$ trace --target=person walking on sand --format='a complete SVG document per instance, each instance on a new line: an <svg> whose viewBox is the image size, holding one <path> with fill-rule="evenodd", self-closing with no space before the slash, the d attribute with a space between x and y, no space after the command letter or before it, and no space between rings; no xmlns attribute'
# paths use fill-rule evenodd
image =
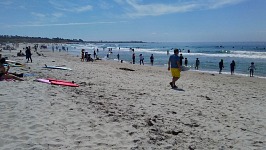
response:
<svg viewBox="0 0 266 150"><path fill-rule="evenodd" d="M170 84L172 88L177 88L176 83L176 82L180 77L181 67L180 63L180 59L178 55L179 54L179 50L177 49L175 49L174 52L174 54L169 57L168 66L168 70L171 71L172 77L172 81L168 84Z"/></svg>
<svg viewBox="0 0 266 150"><path fill-rule="evenodd" d="M153 67L154 60L154 57L152 53L150 57L150 62Z"/></svg>
<svg viewBox="0 0 266 150"><path fill-rule="evenodd" d="M26 47L26 52L25 50L27 62L28 64L29 60L30 60L32 64L32 57L31 59L32 52L31 54L30 46Z"/></svg>
<svg viewBox="0 0 266 150"><path fill-rule="evenodd" d="M221 59L221 61L219 63L219 70L220 68L219 73L220 74L221 74L223 67L224 69L223 59Z"/></svg>
<svg viewBox="0 0 266 150"><path fill-rule="evenodd" d="M195 69L198 70L200 64L200 60L197 58L196 57Z"/></svg>
<svg viewBox="0 0 266 150"><path fill-rule="evenodd" d="M251 62L251 66L248 68L250 72L250 77L253 77L254 70L256 70L254 63L255 62Z"/></svg>
<svg viewBox="0 0 266 150"><path fill-rule="evenodd" d="M230 65L231 75L235 74L234 73L235 65L235 61L233 59Z"/></svg>
<svg viewBox="0 0 266 150"><path fill-rule="evenodd" d="M139 55L140 59L140 65L143 64L144 66L144 58L142 54Z"/></svg>

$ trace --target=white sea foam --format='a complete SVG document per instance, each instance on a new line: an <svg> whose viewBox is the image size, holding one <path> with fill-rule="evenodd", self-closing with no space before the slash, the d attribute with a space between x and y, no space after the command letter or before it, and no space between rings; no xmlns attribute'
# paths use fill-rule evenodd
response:
<svg viewBox="0 0 266 150"><path fill-rule="evenodd" d="M266 53L264 52L260 52L244 53L233 52L229 53L218 53L214 54L200 53L182 53L188 56L201 56L216 57L228 57L241 58L245 58L260 59L266 59Z"/></svg>

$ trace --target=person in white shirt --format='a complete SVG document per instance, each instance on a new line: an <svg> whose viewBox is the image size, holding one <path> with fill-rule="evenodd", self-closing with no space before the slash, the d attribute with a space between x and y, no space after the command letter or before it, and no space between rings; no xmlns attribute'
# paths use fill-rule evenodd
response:
<svg viewBox="0 0 266 150"><path fill-rule="evenodd" d="M144 58L142 54L139 55L140 59L140 65L143 64L144 66Z"/></svg>
<svg viewBox="0 0 266 150"><path fill-rule="evenodd" d="M255 62L251 62L251 66L248 68L250 71L250 77L253 77L254 70L256 70L254 63Z"/></svg>

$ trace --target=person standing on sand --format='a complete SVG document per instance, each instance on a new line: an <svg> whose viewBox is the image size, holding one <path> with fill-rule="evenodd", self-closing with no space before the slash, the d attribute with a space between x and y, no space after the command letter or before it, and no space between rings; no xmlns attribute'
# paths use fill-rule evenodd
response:
<svg viewBox="0 0 266 150"><path fill-rule="evenodd" d="M195 69L198 70L200 63L199 59L197 58L196 57Z"/></svg>
<svg viewBox="0 0 266 150"><path fill-rule="evenodd" d="M154 60L154 57L152 53L150 57L150 62L153 67Z"/></svg>
<svg viewBox="0 0 266 150"><path fill-rule="evenodd" d="M142 54L139 55L140 59L140 65L143 64L144 66L144 58Z"/></svg>
<svg viewBox="0 0 266 150"><path fill-rule="evenodd" d="M182 62L184 58L182 54L180 54L180 64L182 67Z"/></svg>
<svg viewBox="0 0 266 150"><path fill-rule="evenodd" d="M134 54L133 52L132 57L133 64L135 64L135 52Z"/></svg>
<svg viewBox="0 0 266 150"><path fill-rule="evenodd" d="M117 57L117 59L120 60L120 56L118 52Z"/></svg>
<svg viewBox="0 0 266 150"><path fill-rule="evenodd" d="M81 60L83 63L85 55L85 53L84 55L85 51L83 48L81 51Z"/></svg>
<svg viewBox="0 0 266 150"><path fill-rule="evenodd" d="M223 59L221 59L221 61L219 63L219 70L220 68L219 73L220 74L221 74L223 67L224 69Z"/></svg>
<svg viewBox="0 0 266 150"><path fill-rule="evenodd" d="M251 62L251 66L248 68L250 71L250 77L253 77L254 70L256 70L254 63L255 62Z"/></svg>
<svg viewBox="0 0 266 150"><path fill-rule="evenodd" d="M93 53L94 56L94 60L96 57L96 51L94 49L94 55Z"/></svg>
<svg viewBox="0 0 266 150"><path fill-rule="evenodd" d="M188 61L186 57L184 62L185 64L186 67L188 65Z"/></svg>
<svg viewBox="0 0 266 150"><path fill-rule="evenodd" d="M170 84L172 88L177 88L176 83L175 85L176 81L180 78L181 67L180 63L180 59L178 55L179 54L179 50L177 49L175 49L174 52L174 54L169 57L168 66L168 70L171 71L172 77L172 82L168 83Z"/></svg>
<svg viewBox="0 0 266 150"><path fill-rule="evenodd" d="M235 74L234 73L235 65L235 61L233 59L232 62L230 65L231 75Z"/></svg>

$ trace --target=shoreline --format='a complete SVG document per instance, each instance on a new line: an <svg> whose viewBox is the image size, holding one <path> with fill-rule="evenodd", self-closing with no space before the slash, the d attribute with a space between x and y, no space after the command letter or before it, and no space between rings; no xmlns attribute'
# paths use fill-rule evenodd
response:
<svg viewBox="0 0 266 150"><path fill-rule="evenodd" d="M264 64L263 60L265 59L264 57L264 53L260 56L259 57L264 58L262 59L254 60L254 58L258 57L257 55L254 55L254 57L250 57L249 52L250 51L246 51L248 54L243 55L244 51L240 51L241 47L239 52L237 48L235 53L225 54L226 55L231 55L229 56L225 56L224 57L224 53L219 54L221 53L216 54L214 53L210 54L206 53L206 56L212 56L208 59L214 59L213 62L208 62L206 58L201 60L202 66L200 66L200 70L204 72L209 71L210 73L214 73L219 70L218 64L220 55L221 55L221 58L226 59L225 62L225 67L223 70L224 73L227 74L230 72L230 63L234 58L238 66L235 70L236 75L237 74L247 76L249 75L249 72L247 68L250 66L250 62L254 61L257 68L255 72L255 76L260 77L266 77L265 71L263 68ZM127 47L122 46L121 50L118 50L118 48L114 46L115 47L111 46L109 47L113 48L114 55L111 54L110 57L112 59L116 59L116 54L120 52L120 58L129 62L131 62L132 61L131 56L132 55L130 51ZM155 56L155 65L164 67L167 62L167 57L170 57L162 54L166 54L166 52L160 51L156 51L155 49L154 53L158 56ZM136 54L140 54L140 53L144 54L145 58L147 64L149 64L149 56L154 52L152 51L144 48L144 49L139 48L141 49L136 48L135 51ZM193 52L191 53L186 53L185 52L184 57L188 57L189 62L188 66L192 66L193 67L189 70L194 70L193 65L195 65L194 62L194 58L192 58L198 56L196 55L201 55L201 53ZM100 47L99 55L100 57L104 57L105 58L108 51L104 50L102 51ZM87 47L86 44L84 47L80 46L83 48L88 48L87 52L92 53L94 49L90 46ZM77 50L74 49L70 52L74 54L75 55L80 55L80 54L77 46ZM235 56L238 52L241 57ZM226 50L230 51L232 51L227 49L231 46L227 46ZM205 52L204 55L200 56L201 57L205 57ZM188 47L184 49L189 49L189 47ZM215 50L219 51L219 48ZM224 51L221 48L220 51ZM243 57L245 58L241 59L239 59ZM150 46L152 45L147 44ZM138 56L137 59L135 60L138 60Z"/></svg>
<svg viewBox="0 0 266 150"><path fill-rule="evenodd" d="M181 73L181 78L177 81L178 89L174 90L169 85L171 78L171 73L162 67L134 65L110 61L81 62L80 58L64 52L53 52L46 50L37 50L44 56L33 55L33 63L26 63L25 68L11 68L10 71L36 73L34 77L26 77L24 82L0 81L0 148L7 149L14 149L18 148L31 149L131 149L224 149L265 149L265 142L266 106L265 79L226 75L222 75L188 71ZM48 77L76 82L81 87L75 88L46 84L34 81L35 79ZM73 71L45 69L43 64L52 65L65 65ZM25 57L10 57L11 60L25 62ZM130 69L135 71L128 71L124 68Z"/></svg>

